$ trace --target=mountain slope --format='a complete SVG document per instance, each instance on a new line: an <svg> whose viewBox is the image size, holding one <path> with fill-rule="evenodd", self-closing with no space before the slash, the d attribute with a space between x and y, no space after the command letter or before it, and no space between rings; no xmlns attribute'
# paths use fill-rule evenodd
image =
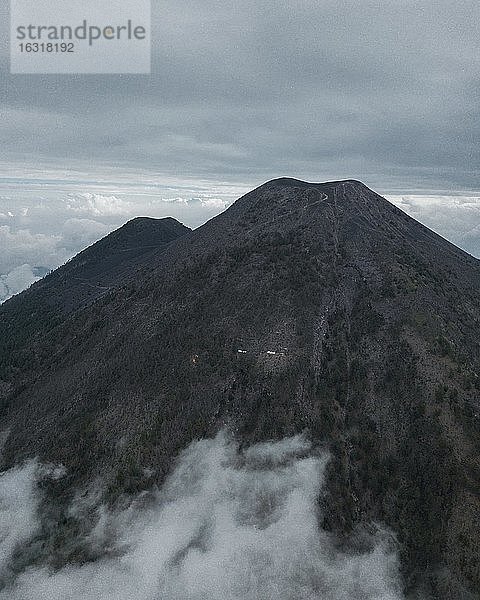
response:
<svg viewBox="0 0 480 600"><path fill-rule="evenodd" d="M203 227L177 239L151 261L152 270L74 314L36 346L36 362L2 404L0 415L9 430L3 453L4 467L30 456L65 465L72 476L55 494L68 494L70 487L100 476L108 481L107 497L111 500L163 481L178 451L197 438L210 435L226 425L244 442L278 438L307 430L315 442L328 444L332 455L328 478L329 495L324 500L325 527L346 534L362 521L383 521L398 534L408 586L426 585L435 598L467 597L464 585L480 592L478 539L480 535L479 401L480 263L418 223L357 181L312 184L280 178L255 189Z"/></svg>
<svg viewBox="0 0 480 600"><path fill-rule="evenodd" d="M42 279L18 296L0 306L0 379L9 379L32 361L32 349L45 333L59 324L71 313L87 306L116 287L123 285L136 276L139 269L147 269L157 255L165 249L169 243L190 230L172 218L156 219L141 217L132 220L86 249L65 264Z"/></svg>

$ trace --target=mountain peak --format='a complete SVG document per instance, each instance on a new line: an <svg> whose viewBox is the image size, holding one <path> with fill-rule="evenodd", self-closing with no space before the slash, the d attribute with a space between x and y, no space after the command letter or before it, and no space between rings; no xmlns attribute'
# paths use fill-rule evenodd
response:
<svg viewBox="0 0 480 600"><path fill-rule="evenodd" d="M169 216L165 217L158 218L145 216L136 216L125 223L122 227L126 227L135 224L151 225L158 224L166 224L170 223L182 226L180 222L174 218Z"/></svg>
<svg viewBox="0 0 480 600"><path fill-rule="evenodd" d="M22 352L16 352L26 340L30 340L30 346L34 346L33 340L40 339L75 311L89 306L102 297L138 278L140 273L151 268L168 246L178 238L188 233L190 229L171 217L157 219L146 217L138 217L129 221L119 228L85 249L69 261L0 307L0 358L4 349L8 347L8 360L0 365L0 381L7 371L14 373L20 361L24 360ZM19 321L23 324L21 334L11 333L8 325Z"/></svg>
<svg viewBox="0 0 480 600"><path fill-rule="evenodd" d="M288 177L279 177L281 178L276 178L269 181L264 184L266 186L276 186L300 188L306 188L337 187L341 185L349 185L360 188L367 188L367 186L358 180L350 179L321 182L310 182Z"/></svg>
<svg viewBox="0 0 480 600"><path fill-rule="evenodd" d="M156 218L141 216L132 218L110 235L113 237L120 237L128 233L132 233L137 236L143 232L148 232L154 235L176 230L185 232L188 229L181 223L172 217ZM138 243L143 242L139 238Z"/></svg>
<svg viewBox="0 0 480 600"><path fill-rule="evenodd" d="M235 228L239 223L253 224L259 228L290 229L312 225L314 221L332 220L337 223L350 221L354 219L368 221L373 228L393 218L411 219L384 198L377 194L360 181L351 179L321 182L309 182L287 177L283 177L268 181L245 195L232 205L224 214L219 217L218 224L223 226L236 222Z"/></svg>
<svg viewBox="0 0 480 600"><path fill-rule="evenodd" d="M317 206L322 201L327 201L327 204L332 202L336 205L344 205L352 202L357 208L363 203L368 205L378 204L378 203L391 206L386 200L374 192L359 180L350 179L321 182L309 182L287 177L282 177L268 181L245 195L236 204L250 204L250 201L260 199L270 205L270 211L275 205L285 207L289 205L293 209L302 203L306 206Z"/></svg>

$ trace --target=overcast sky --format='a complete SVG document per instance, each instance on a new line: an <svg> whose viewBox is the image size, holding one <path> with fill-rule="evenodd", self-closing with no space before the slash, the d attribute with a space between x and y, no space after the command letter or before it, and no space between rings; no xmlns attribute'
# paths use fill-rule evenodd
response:
<svg viewBox="0 0 480 600"><path fill-rule="evenodd" d="M476 0L344 0L241 0L153 0L153 71L151 75L9 75L7 1L0 0L0 26L2 30L0 101L0 212L8 235L17 235L20 227L31 235L62 236L66 221L73 232L72 217L96 222L78 224L77 241L89 228L92 238L136 214L180 216L188 225L197 225L217 211L242 192L273 177L289 175L312 181L346 178L358 178L380 193L409 197L408 207L421 206L413 197L426 194L436 206L435 214L451 215L458 195L475 207L480 188L478 179L480 118L480 3ZM127 202L115 218L72 211L72 197L83 194L94 194ZM454 235L463 236L480 225L477 207ZM67 241L56 262L80 248ZM32 262L18 250L14 269ZM43 216L31 211L43 202ZM19 216L26 207L36 217Z"/></svg>
<svg viewBox="0 0 480 600"><path fill-rule="evenodd" d="M7 161L37 167L45 163L55 168L69 168L81 163L85 170L101 170L103 165L146 170L157 175L196 176L253 183L279 175L293 175L315 180L355 177L383 190L395 187L410 191L419 187L451 189L478 189L480 113L479 97L480 37L480 5L477 0L343 0L240 0L153 0L153 75L9 76L5 42L2 69L2 154ZM8 23L7 3L2 0L2 28Z"/></svg>

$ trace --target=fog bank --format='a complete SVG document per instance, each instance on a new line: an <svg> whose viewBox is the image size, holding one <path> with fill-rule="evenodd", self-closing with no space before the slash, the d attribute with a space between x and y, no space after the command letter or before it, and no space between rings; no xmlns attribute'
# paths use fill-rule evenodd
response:
<svg viewBox="0 0 480 600"><path fill-rule="evenodd" d="M100 505L96 506L97 522L87 542L103 553L103 557L92 563L66 566L56 571L46 567L28 567L9 582L5 576L17 552L37 533L41 519L37 482L41 477L62 475L58 472L46 471L33 462L0 475L0 565L5 582L0 594L1 600L230 600L399 600L402 596L396 556L386 546L382 534L372 541L371 549L361 554L352 554L339 551L331 534L321 529L318 499L324 487L324 474L329 455L314 449L305 437L297 436L279 442L258 444L243 450L223 433L214 439L197 441L183 452L170 476L151 504L134 501L128 509L115 513ZM79 515L84 508L79 500L69 509Z"/></svg>

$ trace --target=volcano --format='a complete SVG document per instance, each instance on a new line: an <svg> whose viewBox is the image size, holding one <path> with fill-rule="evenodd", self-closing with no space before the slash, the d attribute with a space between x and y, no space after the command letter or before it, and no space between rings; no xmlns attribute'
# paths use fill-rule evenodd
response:
<svg viewBox="0 0 480 600"><path fill-rule="evenodd" d="M192 232L175 221L134 220L0 307L0 376L3 388L0 412L4 432L3 470L34 457L44 463L64 465L67 474L46 490L57 508L49 516L68 532L60 507L79 488L99 478L106 482L104 496L107 504L162 484L180 451L195 441L228 429L243 446L303 434L329 451L331 457L326 471L327 493L321 498L323 527L343 539L365 522L381 522L396 533L406 593L420 590L430 598L475 598L480 589L480 262L411 218L358 181L310 183L284 178L273 180L246 194L221 214Z"/></svg>

